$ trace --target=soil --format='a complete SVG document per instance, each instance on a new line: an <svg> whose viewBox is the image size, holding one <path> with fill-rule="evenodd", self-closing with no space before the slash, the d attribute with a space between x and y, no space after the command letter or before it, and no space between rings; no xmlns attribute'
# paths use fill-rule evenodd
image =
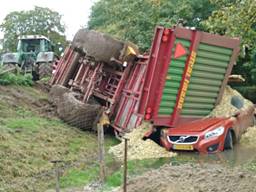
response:
<svg viewBox="0 0 256 192"><path fill-rule="evenodd" d="M129 180L127 188L128 188L127 192L182 192L186 191L197 192L256 192L255 184L256 180L256 175L249 172L245 172L238 169L237 168L233 169L227 168L222 165L210 164L202 164L204 165L196 164L186 164L175 166L166 164L159 169L147 172L144 174L133 179ZM112 191L122 191L122 189L120 188Z"/></svg>
<svg viewBox="0 0 256 192"><path fill-rule="evenodd" d="M34 88L30 87L10 86L0 86L0 93L5 93L0 95L0 99L5 102L12 107L19 108L24 108L33 111L39 115L43 117L50 118L57 117L56 111L52 105L48 102L48 92L49 88L48 85L46 85L42 83L35 83Z"/></svg>

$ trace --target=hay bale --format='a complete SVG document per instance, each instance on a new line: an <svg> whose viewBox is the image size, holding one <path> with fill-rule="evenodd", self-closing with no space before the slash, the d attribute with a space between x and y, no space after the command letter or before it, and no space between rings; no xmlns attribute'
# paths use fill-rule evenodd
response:
<svg viewBox="0 0 256 192"><path fill-rule="evenodd" d="M119 60L123 61L124 57L128 56L128 54L127 50L129 45L135 52L135 55L138 55L138 50L137 46L133 45L132 43L126 42L121 41L113 38L108 35L95 31L92 30L80 29L76 34L72 42L72 48L81 52L85 54L90 57L92 57L97 61L102 61L111 64L111 58L119 59Z"/></svg>
<svg viewBox="0 0 256 192"><path fill-rule="evenodd" d="M142 125L136 128L130 133L125 134L125 137L129 139L128 144L128 159L131 160L138 160L156 158L167 157L171 157L176 155L176 153L166 151L166 149L160 146L153 141L149 139L144 141L142 139L144 135L149 129L150 125L147 123L143 123ZM117 145L110 148L109 153L113 154L114 156L117 160L121 160L123 159L124 149L124 141L121 142L121 143Z"/></svg>

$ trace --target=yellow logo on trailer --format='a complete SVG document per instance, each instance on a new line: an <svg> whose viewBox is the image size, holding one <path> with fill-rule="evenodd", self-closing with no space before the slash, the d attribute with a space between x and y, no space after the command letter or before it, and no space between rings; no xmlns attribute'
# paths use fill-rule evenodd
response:
<svg viewBox="0 0 256 192"><path fill-rule="evenodd" d="M178 100L178 104L177 108L180 109L182 109L184 102L186 94L190 80L191 75L193 68L193 66L195 62L196 56L196 52L192 51L190 57L187 71L185 77L184 83L183 83L181 92L180 96Z"/></svg>

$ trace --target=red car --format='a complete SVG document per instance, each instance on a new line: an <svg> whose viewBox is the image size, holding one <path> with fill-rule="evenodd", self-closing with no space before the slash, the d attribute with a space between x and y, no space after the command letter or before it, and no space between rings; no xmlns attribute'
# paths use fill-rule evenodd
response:
<svg viewBox="0 0 256 192"><path fill-rule="evenodd" d="M246 130L246 128L254 124L254 108L253 106L241 111L232 117L226 118L208 118L202 119L179 125L175 128L163 129L160 138L160 142L166 149L171 150L177 150L196 151L204 153L213 153L233 148L233 144L239 141L242 135Z"/></svg>

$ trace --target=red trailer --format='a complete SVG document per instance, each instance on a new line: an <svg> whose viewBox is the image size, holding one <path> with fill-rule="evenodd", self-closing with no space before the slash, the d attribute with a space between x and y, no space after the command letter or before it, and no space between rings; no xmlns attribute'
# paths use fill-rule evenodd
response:
<svg viewBox="0 0 256 192"><path fill-rule="evenodd" d="M145 79L145 83L139 108L139 113L145 115L145 119L152 122L153 126L158 129L161 144L165 146L168 150L172 149L177 150L196 150L202 152L214 152L224 150L224 148L232 148L234 142L240 138L241 134L247 127L253 123L253 107L235 117L225 118L205 118L219 102L222 96L230 74L239 52L239 39L231 38L179 27L169 28L157 27L155 32L148 63L148 68ZM159 129L162 129L160 134Z"/></svg>

